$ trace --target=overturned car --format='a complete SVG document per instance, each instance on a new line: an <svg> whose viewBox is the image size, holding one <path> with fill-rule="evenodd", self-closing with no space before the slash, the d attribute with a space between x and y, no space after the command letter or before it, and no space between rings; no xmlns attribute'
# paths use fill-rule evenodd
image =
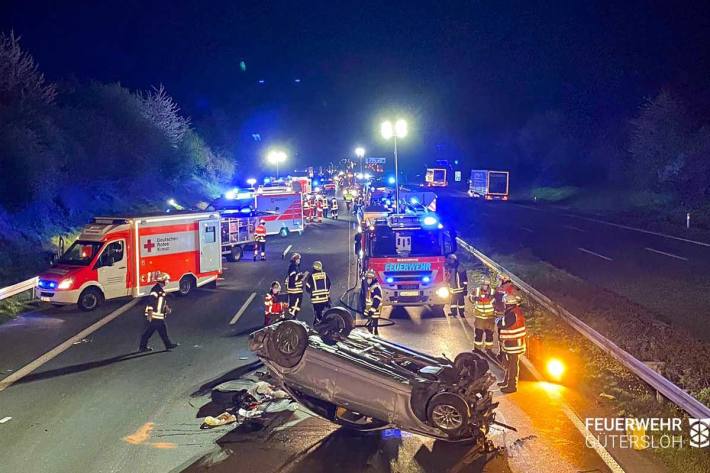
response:
<svg viewBox="0 0 710 473"><path fill-rule="evenodd" d="M491 446L485 437L494 421L497 404L493 402L489 388L494 381L486 360L471 352L460 353L454 360L427 355L359 330L353 331L353 318L347 310L339 307L327 310L322 324L313 328L300 321L286 320L253 332L250 336L250 348L265 364L276 382L296 400L320 416L345 427L360 430L374 430L394 427L419 434L448 441L474 441L485 447Z"/></svg>

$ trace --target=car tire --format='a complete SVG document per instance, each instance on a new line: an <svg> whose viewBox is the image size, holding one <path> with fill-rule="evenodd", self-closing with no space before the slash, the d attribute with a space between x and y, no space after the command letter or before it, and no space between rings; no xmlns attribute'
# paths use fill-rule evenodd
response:
<svg viewBox="0 0 710 473"><path fill-rule="evenodd" d="M334 307L325 311L320 324L316 328L322 339L328 343L334 342L337 336L346 337L350 334L354 327L354 318L348 310L342 307Z"/></svg>
<svg viewBox="0 0 710 473"><path fill-rule="evenodd" d="M241 246L234 246L229 253L226 258L229 262L237 262L241 260L243 255L243 250Z"/></svg>
<svg viewBox="0 0 710 473"><path fill-rule="evenodd" d="M179 281L178 286L178 295L183 296L187 296L192 290L195 286L195 280L193 276L187 275L182 277Z"/></svg>
<svg viewBox="0 0 710 473"><path fill-rule="evenodd" d="M279 235L283 238L285 238L289 236L289 229L286 227L282 227L279 232Z"/></svg>
<svg viewBox="0 0 710 473"><path fill-rule="evenodd" d="M98 307L103 302L104 298L103 293L98 288L94 287L89 287L84 290L80 295L77 304L81 311L87 312L92 311Z"/></svg>
<svg viewBox="0 0 710 473"><path fill-rule="evenodd" d="M308 343L308 334L306 329L301 323L294 321L287 320L280 323L278 327L270 335L268 339L268 351L271 358L280 366L286 368L291 368L298 364L304 353Z"/></svg>
<svg viewBox="0 0 710 473"><path fill-rule="evenodd" d="M467 379L474 380L479 378L487 372L489 368L488 362L477 354L469 352L464 352L457 355L454 360L454 366L462 379Z"/></svg>
<svg viewBox="0 0 710 473"><path fill-rule="evenodd" d="M431 398L427 410L427 418L430 425L443 431L447 434L450 439L459 439L468 428L471 414L468 404L462 397L456 394L447 392L437 394Z"/></svg>

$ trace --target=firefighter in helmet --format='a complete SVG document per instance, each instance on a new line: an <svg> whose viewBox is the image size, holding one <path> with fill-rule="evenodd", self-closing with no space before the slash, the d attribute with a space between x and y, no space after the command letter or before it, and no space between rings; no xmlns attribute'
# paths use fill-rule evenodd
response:
<svg viewBox="0 0 710 473"><path fill-rule="evenodd" d="M485 349L492 354L493 342L493 335L495 327L495 313L493 304L494 298L494 292L491 286L490 279L484 278L480 286L476 287L475 291L469 295L470 299L474 306L475 325L474 336L474 345L475 349L481 351Z"/></svg>
<svg viewBox="0 0 710 473"><path fill-rule="evenodd" d="M498 321L498 330L502 353L505 355L505 375L504 380L498 383L503 393L516 393L519 373L519 357L526 352L526 344L525 340L526 332L526 328L525 317L520 307L522 301L518 294L513 293L504 295L505 310L504 315Z"/></svg>
<svg viewBox="0 0 710 473"><path fill-rule="evenodd" d="M365 293L365 307L364 316L368 319L367 324L368 331L373 334L379 335L379 320L381 313L383 298L381 287L377 279L375 271L370 268L365 275L366 290Z"/></svg>
<svg viewBox="0 0 710 473"><path fill-rule="evenodd" d="M278 281L273 281L268 292L264 297L265 311L264 326L267 326L279 320L283 316L284 306L282 296L280 293L281 285Z"/></svg>
<svg viewBox="0 0 710 473"><path fill-rule="evenodd" d="M322 223L323 219L324 207L324 201L323 197L319 195L316 199L316 211L317 221L318 223Z"/></svg>
<svg viewBox="0 0 710 473"><path fill-rule="evenodd" d="M467 293L468 283L467 274L465 270L459 271L459 262L456 255L452 254L447 257L447 277L450 295L450 315L453 317L459 316L465 319L465 297Z"/></svg>
<svg viewBox="0 0 710 473"><path fill-rule="evenodd" d="M309 196L305 194L303 201L303 205L304 221L308 223L312 222L312 208Z"/></svg>
<svg viewBox="0 0 710 473"><path fill-rule="evenodd" d="M316 324L321 322L322 315L324 311L330 304L330 292L331 282L329 277L323 270L322 262L315 261L312 267L313 271L306 277L305 288L310 296L314 311L314 323Z"/></svg>
<svg viewBox="0 0 710 473"><path fill-rule="evenodd" d="M153 350L147 345L151 336L157 331L167 351L176 347L180 344L171 342L167 331L166 318L172 311L166 300L167 295L165 289L166 284L170 281L169 274L163 273L159 273L155 278L156 283L152 288L149 296L151 300L145 309L145 313L147 324L142 334L139 345L139 352L147 352Z"/></svg>
<svg viewBox="0 0 710 473"><path fill-rule="evenodd" d="M266 260L266 256L265 252L266 248L266 237L267 233L265 220L261 219L259 223L256 227L254 231L254 253L253 260L256 262L258 255L262 261Z"/></svg>
<svg viewBox="0 0 710 473"><path fill-rule="evenodd" d="M297 318L302 306L303 295L304 287L303 288L305 274L300 270L301 256L299 253L294 253L291 257L286 282L286 286L288 297L288 309L289 315L293 318Z"/></svg>
<svg viewBox="0 0 710 473"><path fill-rule="evenodd" d="M494 309L496 317L501 317L505 311L505 304L503 300L505 295L514 293L517 289L510 279L508 275L501 273L498 276L498 284L495 290L494 299Z"/></svg>
<svg viewBox="0 0 710 473"><path fill-rule="evenodd" d="M337 220L338 220L338 213L339 209L338 202L336 196L331 199L330 205L331 215L332 219Z"/></svg>

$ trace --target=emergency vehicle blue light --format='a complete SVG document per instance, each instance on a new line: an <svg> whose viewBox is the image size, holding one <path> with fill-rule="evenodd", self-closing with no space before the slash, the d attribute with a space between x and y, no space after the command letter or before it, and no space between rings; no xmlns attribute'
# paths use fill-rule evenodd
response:
<svg viewBox="0 0 710 473"><path fill-rule="evenodd" d="M244 208L243 207L240 211L241 213L245 213L245 214L253 212L252 211L252 209L248 207Z"/></svg>
<svg viewBox="0 0 710 473"><path fill-rule="evenodd" d="M410 200L410 203L413 204L418 204L418 199L416 197L412 197Z"/></svg>
<svg viewBox="0 0 710 473"><path fill-rule="evenodd" d="M314 180L313 182L313 186L317 186L319 185L319 181L318 180Z"/></svg>
<svg viewBox="0 0 710 473"><path fill-rule="evenodd" d="M422 282L427 283L431 282L431 278L429 276L425 276L422 278Z"/></svg>
<svg viewBox="0 0 710 473"><path fill-rule="evenodd" d="M396 181L395 177L391 176L388 179L388 183L391 184L395 184L396 182Z"/></svg>
<svg viewBox="0 0 710 473"><path fill-rule="evenodd" d="M233 190L227 191L224 195L225 198L229 200L233 200L236 198L237 194L237 190L235 189Z"/></svg>
<svg viewBox="0 0 710 473"><path fill-rule="evenodd" d="M252 194L248 192L241 192L243 193L238 193L235 198L238 199L250 199L252 198Z"/></svg>
<svg viewBox="0 0 710 473"><path fill-rule="evenodd" d="M432 216L425 216L422 222L424 226L433 226L437 224L438 222L436 218Z"/></svg>
<svg viewBox="0 0 710 473"><path fill-rule="evenodd" d="M392 277L388 277L387 276L386 281L388 284L392 284L394 282L394 278Z"/></svg>
<svg viewBox="0 0 710 473"><path fill-rule="evenodd" d="M268 178L264 178L263 182L266 184L270 183L271 181L271 179L267 177Z"/></svg>

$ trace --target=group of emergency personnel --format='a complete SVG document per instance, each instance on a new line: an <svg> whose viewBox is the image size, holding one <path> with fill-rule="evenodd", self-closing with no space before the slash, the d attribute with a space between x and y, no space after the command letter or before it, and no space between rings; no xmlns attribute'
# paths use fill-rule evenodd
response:
<svg viewBox="0 0 710 473"><path fill-rule="evenodd" d="M455 317L465 317L465 298L467 293L474 310L474 350L503 362L505 369L504 379L498 383L503 393L516 393L519 374L519 357L526 352L525 338L526 334L525 317L520 307L522 301L517 289L508 276L504 274L498 275L498 284L494 290L490 278L484 278L479 286L469 293L467 272L459 267L458 258L453 254L448 257L446 270L450 296L450 316ZM499 353L494 353L494 332L498 329Z"/></svg>
<svg viewBox="0 0 710 473"><path fill-rule="evenodd" d="M330 295L331 281L324 269L321 261L315 261L312 265L311 271L301 271L301 257L300 253L294 253L291 257L285 281L286 291L286 298L281 292L281 284L277 281L272 282L270 289L264 298L265 312L264 326L269 325L285 318L297 319L302 308L304 293L308 293L313 307L314 315L314 325L322 321L323 312L330 306Z"/></svg>
<svg viewBox="0 0 710 473"><path fill-rule="evenodd" d="M328 219L328 213L330 213L330 218L338 221L339 211L339 206L336 197L328 198L319 194L309 194L304 197L303 205L304 219L307 223L322 223L324 216Z"/></svg>

